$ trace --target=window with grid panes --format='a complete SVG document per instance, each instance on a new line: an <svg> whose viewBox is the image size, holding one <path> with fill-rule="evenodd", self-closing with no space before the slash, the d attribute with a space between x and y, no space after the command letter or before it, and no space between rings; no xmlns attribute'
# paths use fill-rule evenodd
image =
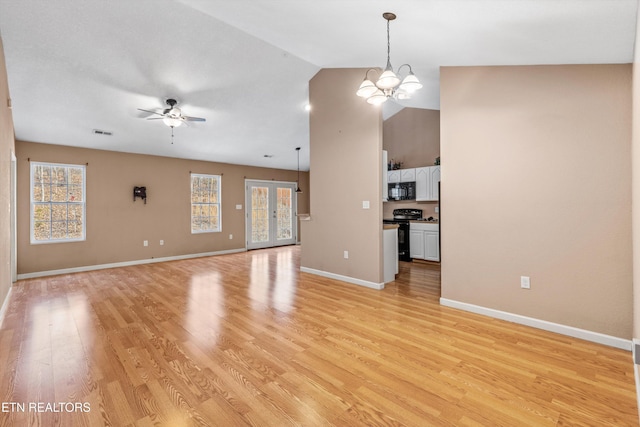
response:
<svg viewBox="0 0 640 427"><path fill-rule="evenodd" d="M216 232L221 232L221 175L191 174L191 233Z"/></svg>
<svg viewBox="0 0 640 427"><path fill-rule="evenodd" d="M85 190L86 186L86 167L82 165L72 165L35 162L30 163L31 178L30 193L31 207L30 211L31 239L31 244L77 241L85 240L86 216Z"/></svg>

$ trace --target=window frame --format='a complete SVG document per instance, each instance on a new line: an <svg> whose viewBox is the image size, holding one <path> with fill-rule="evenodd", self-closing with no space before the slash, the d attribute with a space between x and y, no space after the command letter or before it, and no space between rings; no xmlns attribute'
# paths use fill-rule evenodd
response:
<svg viewBox="0 0 640 427"><path fill-rule="evenodd" d="M87 220L86 197L86 165L69 164L46 162L30 161L30 244L34 245L58 243L65 243L86 241L86 224ZM47 202L38 202L34 200L34 175L35 171L38 166L45 166L50 168L61 167L67 169L67 176L69 175L68 170L72 168L82 170L82 201L80 202L67 200L63 202L55 202L51 200ZM68 238L57 239L51 238L52 234L50 231L50 238L45 240L37 240L35 237L35 207L38 205L48 205L51 211L49 220L50 228L53 231L53 206L58 205L63 205L67 206L67 214L66 221L69 222L69 206L81 206L82 212L82 229L80 238Z"/></svg>
<svg viewBox="0 0 640 427"><path fill-rule="evenodd" d="M222 175L196 173L190 172L190 224L191 234L216 233L222 232L222 196L221 192L222 188ZM194 204L210 206L217 206L217 219L218 225L216 229L194 230L193 225L194 221L193 208ZM194 178L204 178L215 179L217 184L216 193L217 191L217 202L213 203L209 202L193 202Z"/></svg>

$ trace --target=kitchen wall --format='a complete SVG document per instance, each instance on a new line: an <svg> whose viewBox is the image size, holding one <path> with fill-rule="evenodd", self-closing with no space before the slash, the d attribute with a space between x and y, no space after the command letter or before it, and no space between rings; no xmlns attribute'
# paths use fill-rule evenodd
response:
<svg viewBox="0 0 640 427"><path fill-rule="evenodd" d="M443 163L442 176L442 203L448 219L442 225L442 298L494 309L627 339L631 338L633 321L631 214L631 65L625 64L500 67L442 67L441 72L441 146ZM531 276L531 290L520 289L520 276Z"/></svg>
<svg viewBox="0 0 640 427"><path fill-rule="evenodd" d="M245 199L244 178L283 181L296 181L297 171L263 168L135 154L17 141L18 164L18 273L22 274L68 268L239 249L245 248ZM86 172L87 188L86 241L30 245L29 202L29 159L36 161L73 164L88 164ZM222 233L190 234L190 173L222 174ZM298 199L298 212L309 212L308 173L300 173L300 186L303 192ZM134 186L147 186L147 205L140 200L133 201L132 191ZM149 247L143 247L143 240L149 240ZM243 210L236 210L236 204L242 205ZM159 240L164 240L164 246L159 245Z"/></svg>
<svg viewBox="0 0 640 427"><path fill-rule="evenodd" d="M440 156L440 111L436 110L405 108L383 122L383 147L388 153L389 160L393 159L397 161L403 162L403 168L410 168L434 165L435 159ZM437 202L398 201L400 202L384 202L383 207L383 218L393 218L393 209L402 208L411 208L422 209L425 217L439 217L435 210Z"/></svg>
<svg viewBox="0 0 640 427"><path fill-rule="evenodd" d="M302 245L301 264L304 268L355 279L371 284L383 283L382 270L382 121L380 109L370 105L355 95L366 69L323 69L312 78L309 85L309 95L312 108L310 114L310 165L311 193L310 208L311 220L302 224ZM369 201L370 209L363 209L363 201ZM349 259L343 258L344 251L349 251Z"/></svg>
<svg viewBox="0 0 640 427"><path fill-rule="evenodd" d="M10 251L12 246L10 214L11 210L11 161L14 151L14 132L12 114L8 104L10 98L2 39L0 38L0 303L2 308L12 284L11 271L11 256Z"/></svg>

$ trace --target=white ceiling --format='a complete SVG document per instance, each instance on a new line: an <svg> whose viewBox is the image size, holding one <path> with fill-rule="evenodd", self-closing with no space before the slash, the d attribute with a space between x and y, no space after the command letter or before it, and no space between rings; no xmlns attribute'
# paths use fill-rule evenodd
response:
<svg viewBox="0 0 640 427"><path fill-rule="evenodd" d="M17 139L55 144L288 169L297 169L296 147L300 146L301 170L309 169L309 125L304 107L308 100L308 81L320 68L385 66L386 58L386 23L380 15L387 10L399 15L391 24L391 60L395 67L408 61L425 86L415 97L399 106L389 102L383 107L386 118L405 106L439 109L439 66L616 63L632 63L636 25L637 0L197 0L0 0L0 32L4 43ZM170 130L159 121L146 121L138 108L160 110L169 96L178 99L185 115L204 117L208 121L176 128L173 146ZM114 132L110 137L91 134L94 128Z"/></svg>

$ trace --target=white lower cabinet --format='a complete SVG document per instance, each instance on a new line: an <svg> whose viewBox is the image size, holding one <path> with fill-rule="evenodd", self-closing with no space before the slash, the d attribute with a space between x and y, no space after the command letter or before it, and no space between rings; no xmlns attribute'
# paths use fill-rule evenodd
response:
<svg viewBox="0 0 640 427"><path fill-rule="evenodd" d="M421 223L412 222L410 225L410 254L411 258L440 262L439 245L439 224Z"/></svg>

